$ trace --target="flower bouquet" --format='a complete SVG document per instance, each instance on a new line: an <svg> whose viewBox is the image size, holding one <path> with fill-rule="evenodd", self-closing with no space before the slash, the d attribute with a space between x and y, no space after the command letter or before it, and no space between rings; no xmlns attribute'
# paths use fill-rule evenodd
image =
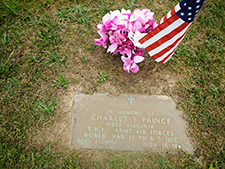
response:
<svg viewBox="0 0 225 169"><path fill-rule="evenodd" d="M157 25L153 16L155 14L148 9L138 10L140 9L136 9L132 14L130 10L121 9L121 13L119 10L109 12L103 17L102 24L98 24L97 29L98 34L100 35L100 39L95 39L95 43L98 45L102 45L104 48L108 48L106 52L110 52L113 54L121 54L121 58L124 63L123 69L129 73L130 71L136 74L139 70L139 66L137 64L144 60L143 54L144 56L144 50L136 46L139 46L136 44L134 45L131 40L134 35L140 33L144 35L154 29Z"/></svg>

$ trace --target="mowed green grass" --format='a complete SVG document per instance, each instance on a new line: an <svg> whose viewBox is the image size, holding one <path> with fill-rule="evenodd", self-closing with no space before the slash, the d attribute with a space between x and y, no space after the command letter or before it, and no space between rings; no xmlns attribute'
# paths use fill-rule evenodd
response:
<svg viewBox="0 0 225 169"><path fill-rule="evenodd" d="M123 156L116 152L110 152L101 161L88 159L74 150L60 152L56 150L55 143L34 144L27 142L29 134L33 128L40 128L45 124L51 127L51 119L56 113L59 92L66 89L71 83L79 83L79 78L74 79L67 76L67 72L72 70L77 63L73 62L78 48L84 50L93 50L94 42L90 43L84 41L88 36L98 38L95 26L101 22L101 17L111 10L124 8L129 9L141 8L145 6L154 11L157 19L161 17L180 1L172 0L163 2L164 8L157 8L152 1L134 0L112 1L104 0L88 1L78 0L74 1L70 0L41 0L37 1L29 0L1 0L0 5L0 101L0 168L106 168L152 168L225 168L225 65L224 61L225 55L225 0L207 0L184 40L175 53L172 59L163 68L182 76L185 80L177 81L178 90L176 94L180 99L177 107L182 110L191 132L190 136L194 139L194 155L183 152L161 154L148 153L144 155L140 153ZM111 73L107 68L112 65L100 65L96 62L96 67L107 67L96 79L85 77L88 83L94 81L99 81L98 84L90 83L94 86L99 85L105 81L110 81L106 76ZM62 47L73 33L78 40L77 45L74 49L75 54L71 56L69 50ZM82 56L82 65L87 67L89 62ZM74 33L71 28L75 22L77 27ZM119 86L124 86L128 84L118 81Z"/></svg>

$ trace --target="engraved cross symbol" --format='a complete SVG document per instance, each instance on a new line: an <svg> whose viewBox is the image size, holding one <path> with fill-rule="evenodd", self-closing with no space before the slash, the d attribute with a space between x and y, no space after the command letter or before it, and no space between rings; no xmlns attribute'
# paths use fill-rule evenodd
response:
<svg viewBox="0 0 225 169"><path fill-rule="evenodd" d="M128 101L130 101L130 105L132 105L132 101L136 100L131 96L128 98Z"/></svg>

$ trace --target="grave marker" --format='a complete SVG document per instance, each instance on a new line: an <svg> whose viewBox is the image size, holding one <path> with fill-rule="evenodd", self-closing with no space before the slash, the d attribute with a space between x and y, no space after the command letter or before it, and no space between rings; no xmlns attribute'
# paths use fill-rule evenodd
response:
<svg viewBox="0 0 225 169"><path fill-rule="evenodd" d="M170 149L181 149L190 153L193 153L193 149L187 136L186 135L184 122L180 116L181 112L176 109L176 105L172 99L166 96L154 96L132 95L121 95L117 97L104 94L84 95L86 94L76 93L74 110L72 116L71 145L76 148L105 149L122 150L141 151L150 149L151 150L167 151Z"/></svg>

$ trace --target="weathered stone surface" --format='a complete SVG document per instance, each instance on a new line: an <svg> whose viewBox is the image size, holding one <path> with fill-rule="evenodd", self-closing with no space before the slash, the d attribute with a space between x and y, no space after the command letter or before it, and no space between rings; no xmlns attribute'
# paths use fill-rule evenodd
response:
<svg viewBox="0 0 225 169"><path fill-rule="evenodd" d="M166 96L154 96L132 95L121 95L117 97L111 96L104 94L84 95L86 94L76 93L74 110L72 114L71 147L80 148L101 149L130 150L141 151L150 149L152 150L167 151L170 149L181 149L190 153L192 153L193 149L187 136L186 135L184 122L180 116L181 112L176 109L176 105L172 99Z"/></svg>

